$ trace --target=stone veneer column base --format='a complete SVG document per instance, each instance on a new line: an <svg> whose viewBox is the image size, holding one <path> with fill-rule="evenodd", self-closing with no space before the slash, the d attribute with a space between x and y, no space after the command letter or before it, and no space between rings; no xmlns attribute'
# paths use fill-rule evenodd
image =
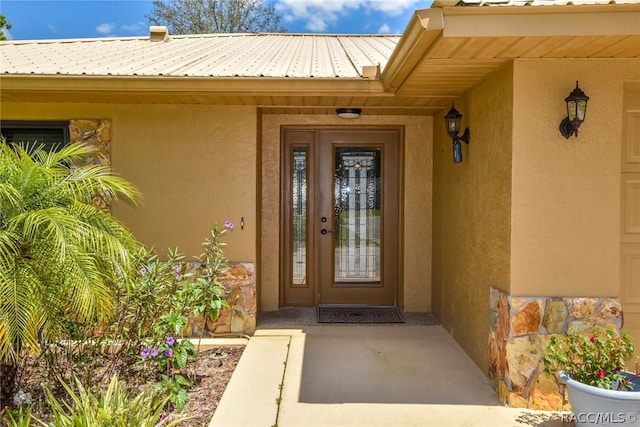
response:
<svg viewBox="0 0 640 427"><path fill-rule="evenodd" d="M205 324L203 317L190 318L186 335L194 337L214 337L221 334L239 334L252 335L256 329L256 319L257 307L255 273L255 263L239 262L241 263L230 263L229 268L221 279L221 283L227 291L227 300L230 306L229 308L223 307L217 320L213 322L208 319Z"/></svg>
<svg viewBox="0 0 640 427"><path fill-rule="evenodd" d="M509 406L542 410L570 410L564 386L554 377L544 373L543 355L552 335L579 332L589 333L596 327L613 327L619 332L622 324L622 306L619 298L561 297L520 297L511 296L500 290L491 288L490 301L489 375L502 403Z"/></svg>

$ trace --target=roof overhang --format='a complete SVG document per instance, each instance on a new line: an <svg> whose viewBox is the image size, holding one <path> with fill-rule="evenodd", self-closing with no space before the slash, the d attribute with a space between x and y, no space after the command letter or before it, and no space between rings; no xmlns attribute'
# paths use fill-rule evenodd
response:
<svg viewBox="0 0 640 427"><path fill-rule="evenodd" d="M250 94L256 96L299 96L311 93L320 96L353 96L365 94L376 94L389 97L382 89L381 80L351 79L256 78L232 77L228 78L174 77L105 76L49 76L27 75L2 75L2 91L17 91L21 93L44 94L52 96L58 93L66 96L88 92L106 99L113 93L138 95L177 94L199 93L203 96L242 96Z"/></svg>
<svg viewBox="0 0 640 427"><path fill-rule="evenodd" d="M412 97L429 98L444 107L507 62L519 58L640 58L640 4L606 4L608 5L495 7L438 7L416 11L386 67L382 76L385 89L401 97Z"/></svg>
<svg viewBox="0 0 640 427"><path fill-rule="evenodd" d="M118 76L2 75L1 95L3 101L64 102L174 103L238 105L256 105L265 113L302 112L326 113L335 111L335 107L363 107L363 114L432 114L441 110L507 62L522 58L640 58L640 4L605 4L600 5L552 6L529 6L437 7L416 11L381 75L376 72L367 78L344 79L240 77L222 78L218 77Z"/></svg>

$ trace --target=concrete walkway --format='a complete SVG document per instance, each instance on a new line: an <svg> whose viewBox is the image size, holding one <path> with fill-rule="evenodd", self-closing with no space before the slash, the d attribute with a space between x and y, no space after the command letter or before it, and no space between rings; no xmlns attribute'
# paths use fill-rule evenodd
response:
<svg viewBox="0 0 640 427"><path fill-rule="evenodd" d="M219 427L262 426L295 427L386 426L569 426L561 423L561 414L508 408L500 405L485 376L441 326L429 321L409 321L405 324L383 325L332 325L298 320L260 323L256 334L250 340L216 411L210 426Z"/></svg>

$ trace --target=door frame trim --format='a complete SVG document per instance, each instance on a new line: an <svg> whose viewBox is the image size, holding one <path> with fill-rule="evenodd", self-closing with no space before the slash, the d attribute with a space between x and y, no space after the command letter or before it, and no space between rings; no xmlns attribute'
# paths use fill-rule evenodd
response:
<svg viewBox="0 0 640 427"><path fill-rule="evenodd" d="M291 157L291 144L285 144L285 131L314 131L314 137L309 146L319 140L317 131L330 130L355 132L362 131L383 130L387 131L392 130L398 132L398 157L397 161L398 197L398 222L396 232L398 240L396 247L396 285L394 291L395 305L401 308L404 306L404 285L403 281L404 259L404 179L405 125L355 125L351 126L311 125L280 125L280 137L279 200L280 204L279 213L279 245L278 252L280 260L279 273L279 307L310 306L307 304L293 303L286 300L287 283L285 279L291 272L290 263L285 257L290 249L289 238L291 234L284 231L291 227L285 215L285 206L291 199L287 192L291 184L286 182L291 169L288 163ZM312 297L312 307L317 307L319 300L318 293L320 289L316 286L317 278L317 273L307 272L308 277L313 277L313 282L310 286ZM306 236L309 245L313 244L315 234L310 232L316 224L308 222ZM317 161L310 150L308 164L315 168ZM308 212L315 212L313 200L309 200L307 207ZM308 185L314 184L314 176L307 176ZM301 146L305 144L297 144Z"/></svg>

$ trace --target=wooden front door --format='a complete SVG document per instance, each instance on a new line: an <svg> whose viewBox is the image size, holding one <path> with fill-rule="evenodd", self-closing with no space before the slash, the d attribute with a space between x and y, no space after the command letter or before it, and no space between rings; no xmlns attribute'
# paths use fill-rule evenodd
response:
<svg viewBox="0 0 640 427"><path fill-rule="evenodd" d="M284 295L284 305L349 304L395 305L398 280L400 200L399 173L401 128L329 129L283 128L282 248Z"/></svg>

